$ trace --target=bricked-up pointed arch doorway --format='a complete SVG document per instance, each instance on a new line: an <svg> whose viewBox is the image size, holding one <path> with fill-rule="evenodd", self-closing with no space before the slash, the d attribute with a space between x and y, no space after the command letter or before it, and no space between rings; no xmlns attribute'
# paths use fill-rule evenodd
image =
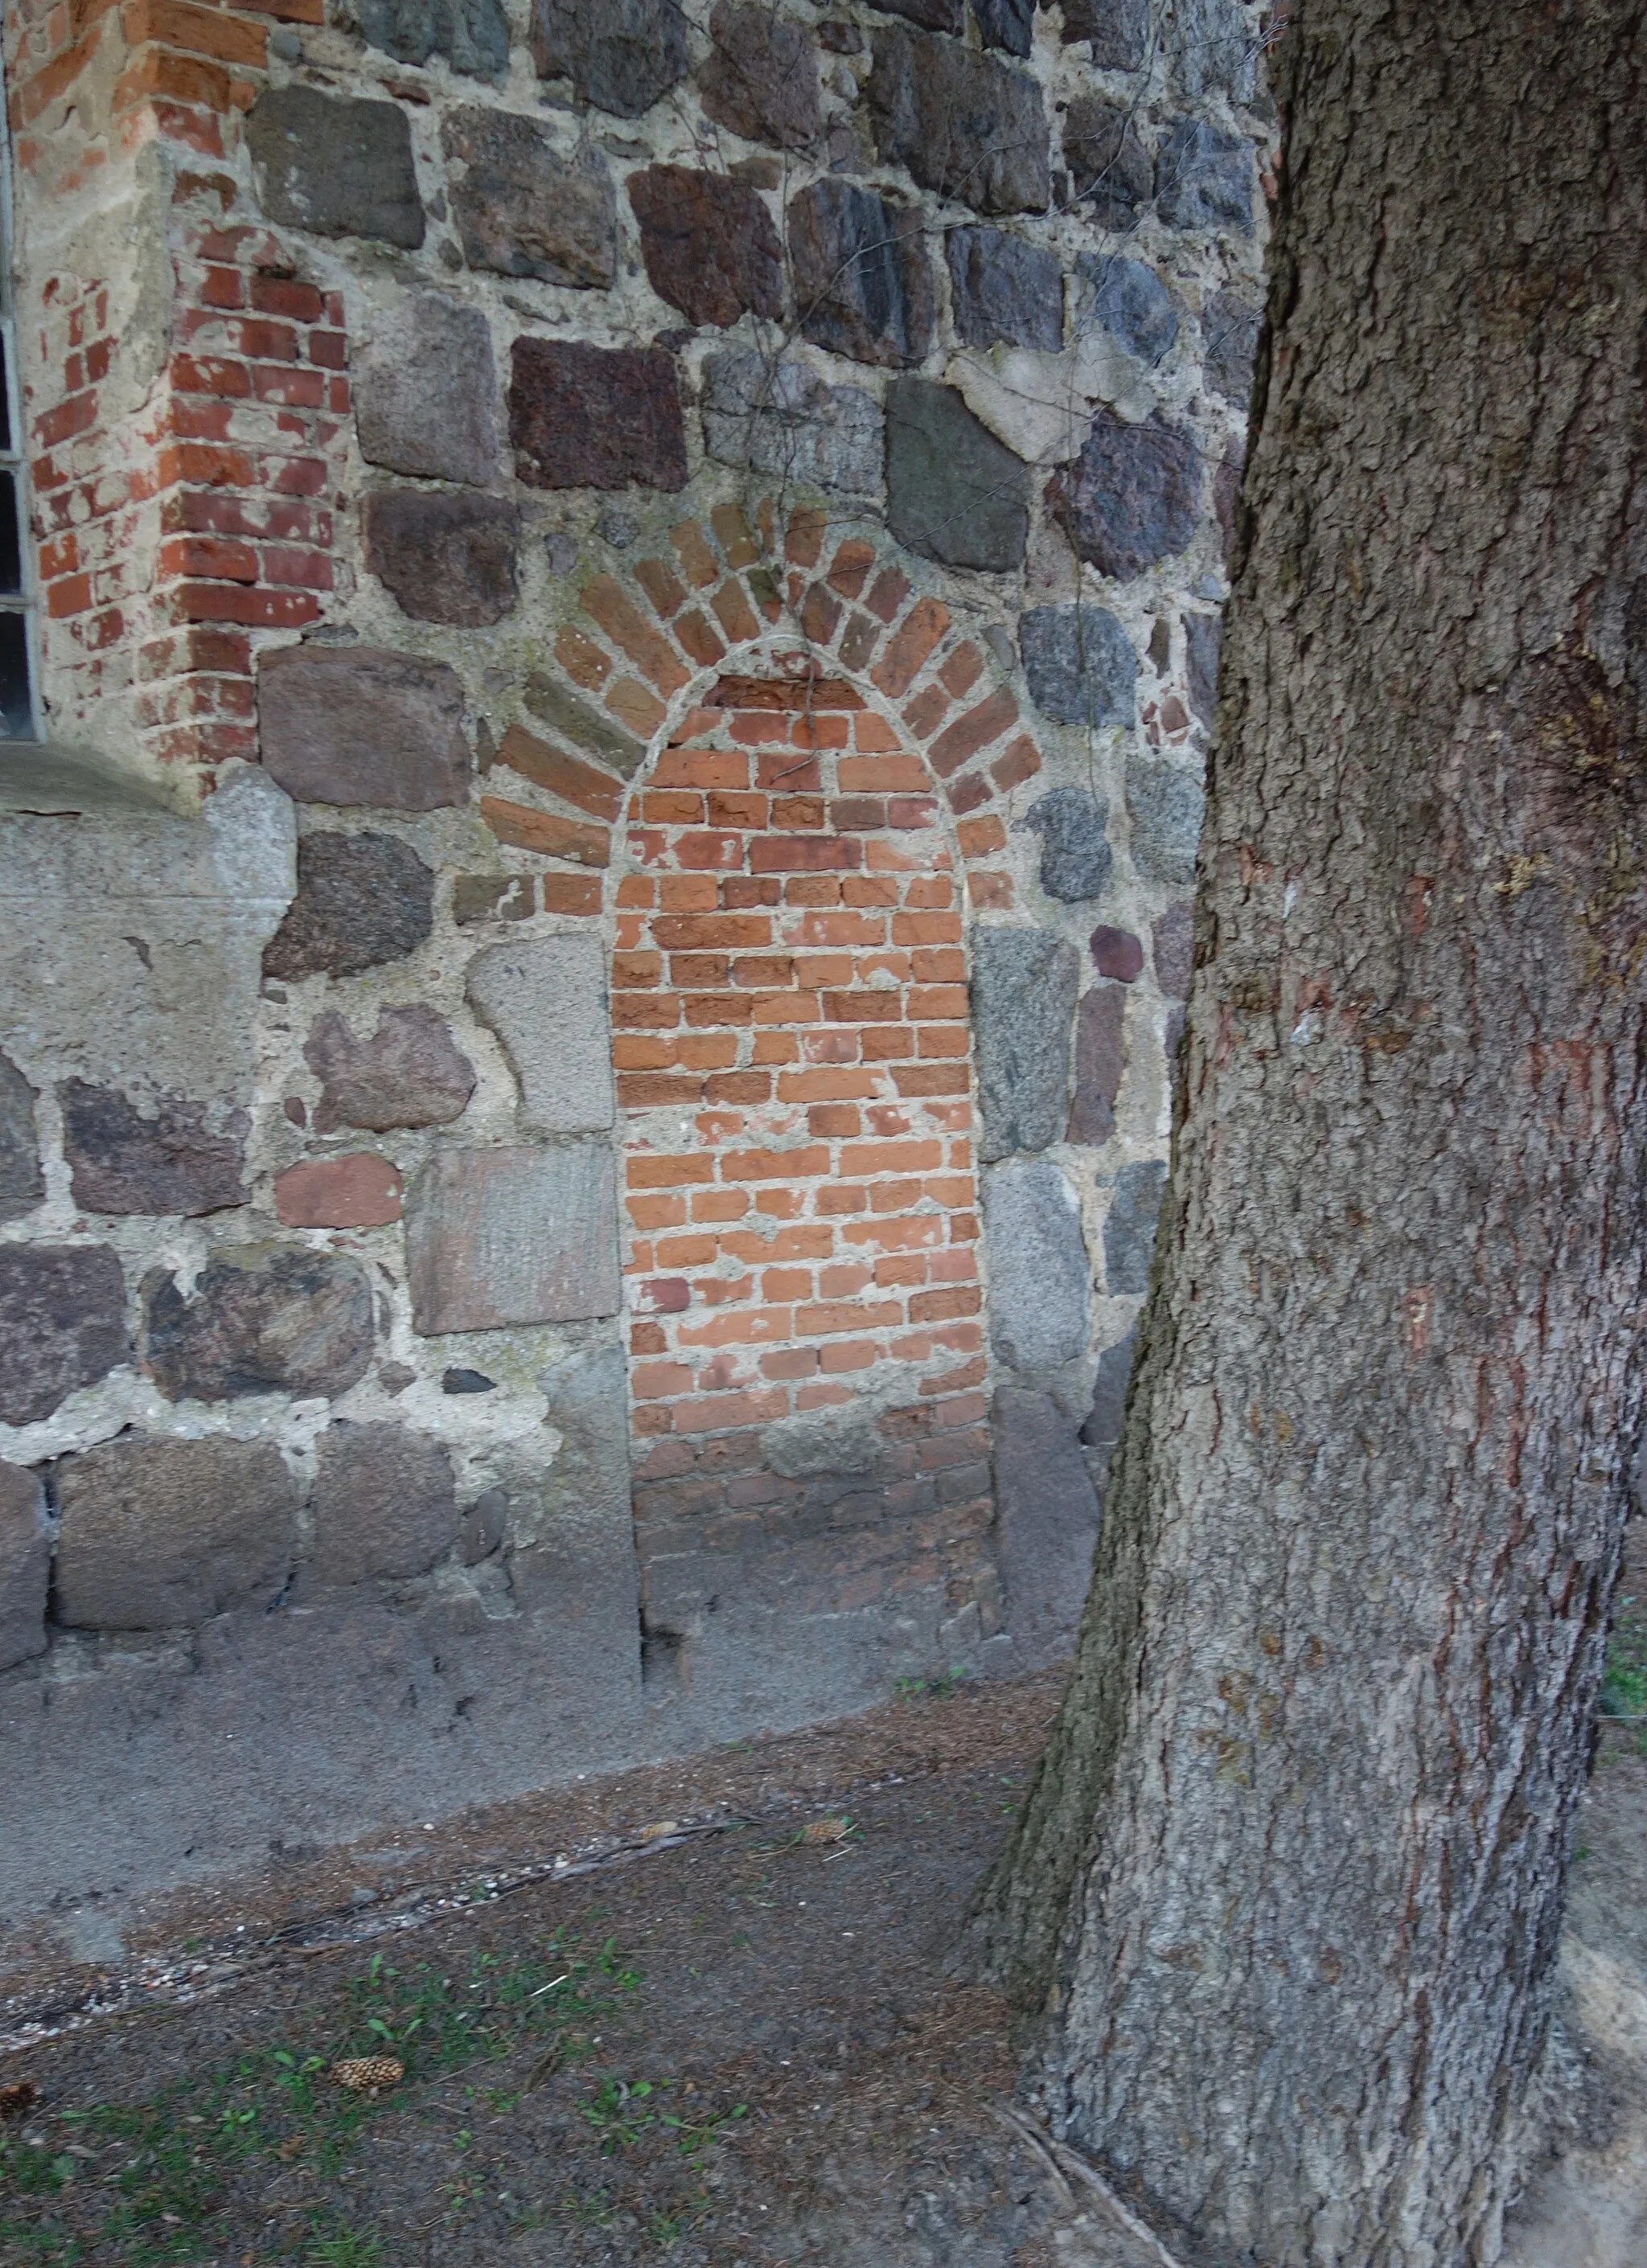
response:
<svg viewBox="0 0 1647 2268"><path fill-rule="evenodd" d="M745 674L722 675L677 725L630 797L613 972L612 1009L626 1216L636 1521L648 1668L655 1683L755 1684L780 1669L822 1690L886 1683L888 1649L918 1664L971 1652L997 1624L962 884L931 770L908 735L827 660L742 657Z"/></svg>

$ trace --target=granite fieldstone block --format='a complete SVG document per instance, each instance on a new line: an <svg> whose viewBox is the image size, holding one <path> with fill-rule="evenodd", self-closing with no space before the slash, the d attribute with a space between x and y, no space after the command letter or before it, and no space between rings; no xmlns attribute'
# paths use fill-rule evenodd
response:
<svg viewBox="0 0 1647 2268"><path fill-rule="evenodd" d="M476 1082L474 1067L457 1048L447 1022L430 1004L417 1003L382 1010L371 1038L360 1041L339 1012L330 1009L318 1018L304 1047L305 1060L323 1085L313 1123L320 1133L345 1124L374 1131L447 1123L461 1115Z"/></svg>
<svg viewBox="0 0 1647 2268"><path fill-rule="evenodd" d="M1107 838L1108 804L1084 789L1066 787L1052 790L1032 805L1019 824L1043 837L1038 881L1045 895L1071 904L1098 895L1109 880L1113 858Z"/></svg>
<svg viewBox="0 0 1647 2268"><path fill-rule="evenodd" d="M1104 1351L1099 1358L1089 1411L1081 1428L1080 1438L1085 1446L1107 1451L1119 1443L1136 1340L1136 1327L1122 1340Z"/></svg>
<svg viewBox="0 0 1647 2268"><path fill-rule="evenodd" d="M373 314L371 332L354 351L351 380L359 446L367 461L410 475L483 485L494 479L502 453L498 407L499 388L489 326L483 312L429 291L408 295Z"/></svg>
<svg viewBox="0 0 1647 2268"><path fill-rule="evenodd" d="M1167 45L1173 74L1183 92L1193 99L1220 93L1237 104L1249 103L1254 95L1258 40L1250 30L1239 0L1174 0Z"/></svg>
<svg viewBox="0 0 1647 2268"><path fill-rule="evenodd" d="M1112 1295L1142 1294L1148 1288L1148 1272L1169 1169L1164 1162L1148 1160L1130 1163L1121 1168L1103 1232L1106 1286Z"/></svg>
<svg viewBox="0 0 1647 2268"><path fill-rule="evenodd" d="M1082 606L1034 608L1019 618L1019 643L1031 699L1044 714L1058 722L1092 727L1130 725L1134 722L1137 659L1132 640L1117 618L1103 608Z"/></svg>
<svg viewBox="0 0 1647 2268"><path fill-rule="evenodd" d="M286 1580L295 1543L297 1491L279 1452L272 1444L210 1437L197 1440L122 1438L70 1457L59 1469L57 1489L61 1523L55 1574L55 1609L59 1619L72 1629L154 1630L195 1625L234 1607L269 1602Z"/></svg>
<svg viewBox="0 0 1647 2268"><path fill-rule="evenodd" d="M1114 1108L1125 1071L1124 1030L1126 995L1121 985L1104 983L1082 996L1077 1013L1075 1042L1075 1086L1065 1138L1072 1144L1097 1145L1110 1140L1115 1130Z"/></svg>
<svg viewBox="0 0 1647 2268"><path fill-rule="evenodd" d="M1141 873L1151 880L1182 886L1193 881L1205 805L1204 792L1198 778L1165 758L1136 749L1127 753L1126 786L1133 860Z"/></svg>
<svg viewBox="0 0 1647 2268"><path fill-rule="evenodd" d="M519 479L533 487L617 489L633 483L674 493L684 486L687 474L683 424L675 359L662 349L603 349L572 341L531 336L516 339L513 350L509 409L510 433Z"/></svg>
<svg viewBox="0 0 1647 2268"><path fill-rule="evenodd" d="M1175 343L1179 323L1171 298L1156 271L1143 261L1114 254L1082 254L1076 260L1077 271L1092 291L1088 320L1100 326L1129 353L1151 364L1158 363Z"/></svg>
<svg viewBox="0 0 1647 2268"><path fill-rule="evenodd" d="M897 16L925 29L960 37L964 32L964 0L869 0L869 4L881 13Z"/></svg>
<svg viewBox="0 0 1647 2268"><path fill-rule="evenodd" d="M1193 902L1182 901L1171 907L1154 922L1151 932L1152 956L1156 983L1162 991L1170 998L1180 1000L1186 998L1193 964L1194 929L1194 909Z"/></svg>
<svg viewBox="0 0 1647 2268"><path fill-rule="evenodd" d="M1063 124L1062 146L1076 196L1082 200L1098 225L1115 230L1130 230L1155 193L1156 166L1136 133L1131 110L1098 96L1081 96L1070 102Z"/></svg>
<svg viewBox="0 0 1647 2268"><path fill-rule="evenodd" d="M168 1269L153 1270L142 1285L144 1312L143 1366L167 1399L217 1402L263 1394L335 1398L364 1376L373 1349L372 1288L360 1265L340 1256L290 1245L265 1244L217 1249L187 1297Z"/></svg>
<svg viewBox="0 0 1647 2268"><path fill-rule="evenodd" d="M1101 924L1092 929L1088 946L1099 976L1124 984L1133 983L1142 972L1144 958L1141 942L1134 934L1113 926Z"/></svg>
<svg viewBox="0 0 1647 2268"><path fill-rule="evenodd" d="M385 584L405 614L417 620L478 628L502 620L518 600L517 568L520 519L517 508L505 497L398 488L372 492L364 500L362 520L366 566Z"/></svg>
<svg viewBox="0 0 1647 2268"><path fill-rule="evenodd" d="M537 279L565 289L608 289L617 278L617 240L616 200L609 173L597 151L587 149L571 162L559 158L544 127L520 114L476 107L450 111L442 122L442 145L448 168L450 201L465 260L471 269Z"/></svg>
<svg viewBox="0 0 1647 2268"><path fill-rule="evenodd" d="M407 1208L407 1246L415 1329L425 1336L615 1314L620 1301L614 1160L606 1142L587 1141L545 1148L450 1149L435 1152L413 1184Z"/></svg>
<svg viewBox="0 0 1647 2268"><path fill-rule="evenodd" d="M1222 632L1222 615L1186 615L1184 618L1185 644L1187 689L1192 713L1204 725L1211 726L1215 718Z"/></svg>
<svg viewBox="0 0 1647 2268"><path fill-rule="evenodd" d="M604 946L595 937L565 936L491 945L470 961L466 979L467 998L479 1020L497 1035L520 1085L520 1126L531 1133L589 1132L612 1124L615 1108Z"/></svg>
<svg viewBox="0 0 1647 2268"><path fill-rule="evenodd" d="M767 5L749 4L749 0L718 0L708 18L712 53L698 72L699 96L705 112L713 121L745 138L793 151L809 148L822 129L816 54L799 26L776 17Z"/></svg>
<svg viewBox="0 0 1647 2268"><path fill-rule="evenodd" d="M506 73L510 46L508 19L501 0L358 0L360 31L368 45L387 52L400 62L421 67L437 54L459 74L499 81Z"/></svg>
<svg viewBox="0 0 1647 2268"><path fill-rule="evenodd" d="M46 1192L33 1109L37 1093L18 1066L7 1057L0 1053L0 1220L20 1218L35 1208Z"/></svg>
<svg viewBox="0 0 1647 2268"><path fill-rule="evenodd" d="M391 1225L401 1218L403 1177L390 1160L366 1151L336 1158L300 1160L274 1178L276 1215L284 1226L301 1227L359 1227Z"/></svg>
<svg viewBox="0 0 1647 2268"><path fill-rule="evenodd" d="M151 1115L142 1115L125 1094L73 1078L58 1085L65 1157L70 1166L74 1202L87 1211L110 1215L198 1216L247 1202L241 1176L250 1120L247 1111L167 1095L159 1098Z"/></svg>
<svg viewBox="0 0 1647 2268"><path fill-rule="evenodd" d="M1104 408L1099 409L1078 458L1055 472L1045 490L1049 509L1071 536L1082 558L1114 579L1127 580L1187 547L1194 536L1201 482L1200 453L1194 436L1185 429L1169 425L1157 411L1141 423L1128 423Z"/></svg>
<svg viewBox="0 0 1647 2268"><path fill-rule="evenodd" d="M1062 13L1062 39L1067 45L1089 41L1092 64L1097 70L1126 72L1140 70L1148 58L1149 33L1148 0L1064 0Z"/></svg>
<svg viewBox="0 0 1647 2268"><path fill-rule="evenodd" d="M1027 59L1032 49L1035 0L971 0L971 10L985 47L1002 49L1020 59Z"/></svg>
<svg viewBox="0 0 1647 2268"><path fill-rule="evenodd" d="M271 980L294 983L316 974L345 976L406 955L427 939L432 931L433 872L410 845L381 833L314 832L299 837L297 859L298 891L262 957L263 974Z"/></svg>
<svg viewBox="0 0 1647 2268"><path fill-rule="evenodd" d="M986 1248L989 1273L988 1309L993 1345L1001 1359L1021 1371L1047 1370L1076 1359L1086 1351L1090 1299L1090 1270L1075 1192L1056 1166L1046 1160L1016 1160L992 1167L983 1178Z"/></svg>
<svg viewBox="0 0 1647 2268"><path fill-rule="evenodd" d="M883 422L881 406L858 387L830 387L806 365L793 361L772 362L752 350L736 349L708 357L703 367L702 412L705 452L713 460L853 494L869 495L879 491L883 481Z"/></svg>
<svg viewBox="0 0 1647 2268"><path fill-rule="evenodd" d="M660 165L631 174L627 184L630 201L639 226L642 257L654 291L696 325L728 326L746 313L773 318L781 313L784 301L782 249L772 215L757 191L716 173L678 166Z"/></svg>
<svg viewBox="0 0 1647 2268"><path fill-rule="evenodd" d="M409 125L404 111L392 101L339 98L300 84L263 90L246 117L245 136L255 169L262 210L271 222L326 237L356 236L376 239L409 250L422 246L425 223L416 180Z"/></svg>
<svg viewBox="0 0 1647 2268"><path fill-rule="evenodd" d="M1067 1653L1085 1601L1099 1523L1099 1501L1079 1445L1075 1426L1050 1395L1007 1386L996 1390L991 1410L997 1516L994 1540L1003 1592L1003 1619L1026 1666L1049 1661Z"/></svg>
<svg viewBox="0 0 1647 2268"><path fill-rule="evenodd" d="M0 1672L45 1652L47 1638L45 1622L50 1565L50 1548L42 1486L37 1472L9 1462L0 1462Z"/></svg>
<svg viewBox="0 0 1647 2268"><path fill-rule="evenodd" d="M685 13L676 0L533 0L529 40L535 66L541 77L568 76L580 101L624 119L639 118L685 76L688 65Z"/></svg>
<svg viewBox="0 0 1647 2268"><path fill-rule="evenodd" d="M886 404L886 467L889 526L897 540L925 556L950 566L1010 572L1021 564L1028 539L1030 468L985 427L954 388L921 379L902 378L889 386Z"/></svg>
<svg viewBox="0 0 1647 2268"><path fill-rule="evenodd" d="M831 176L801 191L788 204L787 220L796 306L801 335L816 345L867 364L901 370L922 361L931 343L935 303L920 213L847 180Z"/></svg>
<svg viewBox="0 0 1647 2268"><path fill-rule="evenodd" d="M461 804L467 799L471 755L462 725L465 696L461 679L447 664L379 649L301 644L262 654L258 668L261 744L264 768L297 801L421 811Z"/></svg>
<svg viewBox="0 0 1647 2268"><path fill-rule="evenodd" d="M358 1423L342 1421L322 1432L316 1445L317 1471L310 1501L315 1541L304 1571L305 1585L344 1586L375 1578L404 1580L425 1572L453 1550L460 1528L450 1453L443 1443L392 1421Z"/></svg>
<svg viewBox="0 0 1647 2268"><path fill-rule="evenodd" d="M954 228L946 232L945 249L951 278L951 297L956 335L962 344L985 349L1001 342L1056 354L1063 344L1063 270L1057 255L998 229L980 225Z"/></svg>
<svg viewBox="0 0 1647 2268"><path fill-rule="evenodd" d="M129 1357L124 1281L118 1256L109 1246L49 1246L16 1243L0 1246L0 1421L18 1426L48 1418L73 1390L95 1383Z"/></svg>
<svg viewBox="0 0 1647 2268"><path fill-rule="evenodd" d="M1203 122L1185 120L1174 128L1162 145L1156 162L1156 211L1167 225L1189 231L1214 231L1226 226L1244 233L1252 232L1254 159L1251 143Z"/></svg>
<svg viewBox="0 0 1647 2268"><path fill-rule="evenodd" d="M956 42L890 28L874 34L874 66L865 92L882 162L905 166L922 187L961 200L985 215L1045 211L1052 201L1046 119L1038 81Z"/></svg>
<svg viewBox="0 0 1647 2268"><path fill-rule="evenodd" d="M1072 945L1048 930L990 928L975 932L972 946L971 1009L982 1121L980 1155L986 1160L1002 1158L1016 1150L1038 1151L1061 1138L1067 1107L1070 1033L1079 977L1079 957Z"/></svg>

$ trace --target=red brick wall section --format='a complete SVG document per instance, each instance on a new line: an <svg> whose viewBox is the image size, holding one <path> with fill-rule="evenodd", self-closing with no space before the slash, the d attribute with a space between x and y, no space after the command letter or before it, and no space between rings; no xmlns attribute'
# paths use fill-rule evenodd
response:
<svg viewBox="0 0 1647 2268"><path fill-rule="evenodd" d="M19 309L19 350L29 428L53 732L69 737L110 699L152 761L203 769L254 754L252 633L299 629L319 619L332 585L334 457L351 405L341 298L304 280L292 250L260 220L241 214L236 181L198 161L223 156L223 127L254 98L270 14L319 20L320 0L230 11L181 0L126 0L122 8L36 11L15 29L9 92L18 162L26 171L46 164L80 77L103 41L125 42L106 132L87 144L82 173L158 136L187 152L174 180L169 234L175 286L169 358L136 412L105 414L120 375L109 282L52 273L34 279L35 305Z"/></svg>
<svg viewBox="0 0 1647 2268"><path fill-rule="evenodd" d="M950 1613L976 1602L990 1628L994 1595L963 894L974 909L1010 909L1003 802L1041 762L980 649L865 541L833 541L818 516L798 513L780 538L770 511L727 508L675 529L670 554L591 582L557 652L568 678L632 731L654 736L698 687L649 771L631 789L609 888L615 910L614 1054L624 1140L637 1531L647 1614L654 1627L686 1628L729 1583L796 1610L835 1611L910 1592L942 1590ZM505 740L484 809L504 838L546 853L545 887L587 886L579 864L608 866L617 782L546 742L517 734ZM761 1432L779 1421L850 1405L866 1389L882 1416L872 1468L803 1477L771 1469Z"/></svg>

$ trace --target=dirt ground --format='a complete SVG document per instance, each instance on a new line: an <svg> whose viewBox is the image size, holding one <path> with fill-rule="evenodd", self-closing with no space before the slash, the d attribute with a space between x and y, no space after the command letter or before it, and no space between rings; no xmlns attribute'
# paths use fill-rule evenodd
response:
<svg viewBox="0 0 1647 2268"><path fill-rule="evenodd" d="M122 1960L55 1982L14 1954L1 2021L0 2262L233 2267L293 2260L311 2268L1162 2268L1162 2255L1119 2228L1099 2199L1009 2120L1016 2059L1003 2004L947 1968L964 1903L1021 1798L1056 1700L1056 1680L920 1695L848 1724L657 1769L384 1846L277 1869L263 1881L122 1918ZM1585 1808L1566 1957L1568 2026L1555 2143L1510 2235L1514 2268L1642 2268L1647 2247L1647 1770L1631 1727L1609 1730ZM340 2063L387 2057L376 2089L339 2084Z"/></svg>

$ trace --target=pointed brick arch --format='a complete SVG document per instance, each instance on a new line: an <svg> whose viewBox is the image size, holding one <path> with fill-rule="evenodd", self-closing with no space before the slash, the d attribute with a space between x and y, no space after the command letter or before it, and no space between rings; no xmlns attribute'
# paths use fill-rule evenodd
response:
<svg viewBox="0 0 1647 2268"><path fill-rule="evenodd" d="M966 915L1011 908L1001 802L1041 764L998 668L894 558L856 534L830 542L820 515L795 513L779 544L773 513L726 508L673 530L672 554L591 582L556 654L572 685L651 749L627 786L578 759L537 765L545 806L531 818L551 910L604 908L614 926L612 1006L624 1200L637 1542L652 1660L676 1675L732 1676L765 1641L840 1678L839 1648L891 1616L917 1652L951 1653L998 1626L967 995ZM607 863L604 892L565 868Z"/></svg>

